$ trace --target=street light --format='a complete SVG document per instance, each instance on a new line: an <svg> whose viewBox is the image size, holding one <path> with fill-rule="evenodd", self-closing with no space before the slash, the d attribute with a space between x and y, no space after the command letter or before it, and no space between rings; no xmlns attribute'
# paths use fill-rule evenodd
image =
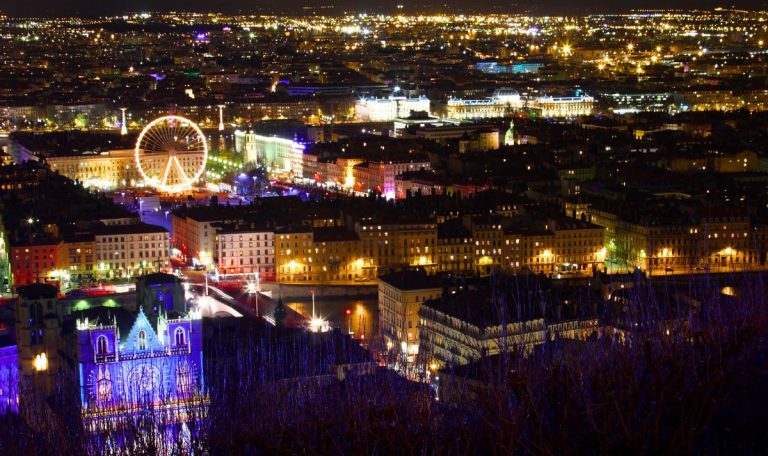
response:
<svg viewBox="0 0 768 456"><path fill-rule="evenodd" d="M45 352L36 355L33 362L35 370L39 372L44 371L48 369L48 361L47 356Z"/></svg>
<svg viewBox="0 0 768 456"><path fill-rule="evenodd" d="M251 299L255 299L253 306L257 319L259 316L259 292L261 292L261 288L259 285L259 274L258 272L254 274L256 278L256 282L247 282L245 285L245 291Z"/></svg>

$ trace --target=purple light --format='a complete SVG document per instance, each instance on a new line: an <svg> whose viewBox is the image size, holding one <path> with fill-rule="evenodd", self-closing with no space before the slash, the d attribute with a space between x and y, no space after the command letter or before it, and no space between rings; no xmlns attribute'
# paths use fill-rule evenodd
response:
<svg viewBox="0 0 768 456"><path fill-rule="evenodd" d="M0 348L0 413L4 412L8 409L13 412L18 412L18 354L16 345L13 345Z"/></svg>

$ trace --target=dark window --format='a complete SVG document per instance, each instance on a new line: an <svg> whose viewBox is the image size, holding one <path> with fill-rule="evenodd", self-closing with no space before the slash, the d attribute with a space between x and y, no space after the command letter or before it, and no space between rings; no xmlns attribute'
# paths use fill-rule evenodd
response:
<svg viewBox="0 0 768 456"><path fill-rule="evenodd" d="M102 335L97 338L97 354L100 355L104 355L108 353L108 345L107 338Z"/></svg>

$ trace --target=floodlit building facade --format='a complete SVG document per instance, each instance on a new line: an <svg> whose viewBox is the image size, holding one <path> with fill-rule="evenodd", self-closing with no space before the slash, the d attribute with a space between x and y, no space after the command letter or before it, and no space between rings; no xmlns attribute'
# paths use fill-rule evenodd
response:
<svg viewBox="0 0 768 456"><path fill-rule="evenodd" d="M410 116L412 112L430 112L430 101L427 97L421 96L413 98L402 96L391 96L383 99L377 98L363 98L358 100L355 105L355 116L357 120L374 122L385 121L393 121L397 118L406 118Z"/></svg>
<svg viewBox="0 0 768 456"><path fill-rule="evenodd" d="M595 101L593 97L586 95L580 95L572 97L560 97L544 96L536 98L530 101L527 106L542 117L549 117L556 118L569 117L588 116L593 114Z"/></svg>
<svg viewBox="0 0 768 456"><path fill-rule="evenodd" d="M289 139L259 135L251 132L235 131L236 140L239 144L237 149L243 151L243 162L262 166L269 171L279 173L291 173L296 177L303 178L303 157L305 146L295 141Z"/></svg>
<svg viewBox="0 0 768 456"><path fill-rule="evenodd" d="M433 273L436 269L437 224L433 222L406 218L401 220L362 220L356 224L355 229L360 237L362 244L362 257L371 258L373 264L377 269L377 276L396 267L407 266L420 266Z"/></svg>
<svg viewBox="0 0 768 456"><path fill-rule="evenodd" d="M429 276L420 271L402 271L384 275L378 278L378 293L379 327L387 349L394 352L407 355L408 361L413 362L419 351L419 312L421 304L425 301L439 297L442 291L440 281L433 276Z"/></svg>
<svg viewBox="0 0 768 456"><path fill-rule="evenodd" d="M95 259L97 266L97 271L100 276L121 277L128 277L150 272L156 272L168 269L170 254L170 241L168 231L161 227L141 223L132 225L119 225L99 227L94 231Z"/></svg>
<svg viewBox="0 0 768 456"><path fill-rule="evenodd" d="M239 227L233 226L231 227L223 227L217 231L217 262L219 274L254 274L258 273L261 278L275 280L275 234L273 229L245 226Z"/></svg>
<svg viewBox="0 0 768 456"><path fill-rule="evenodd" d="M499 118L523 108L524 101L516 90L508 88L503 88L495 91L491 97L480 99L467 99L451 98L447 100L445 107L445 116L450 119L467 120L481 118Z"/></svg>
<svg viewBox="0 0 768 456"><path fill-rule="evenodd" d="M341 227L316 227L300 226L281 229L275 233L275 260L278 282L346 282L375 280L375 268L371 258L361 255L361 244L359 236L354 232Z"/></svg>
<svg viewBox="0 0 768 456"><path fill-rule="evenodd" d="M61 241L52 239L50 240L42 241L20 245L11 245L10 250L10 260L12 280L15 286L23 286L55 279L55 272L59 267L59 257Z"/></svg>
<svg viewBox="0 0 768 456"><path fill-rule="evenodd" d="M152 418L152 423L162 435L170 434L169 443L183 441L190 429L187 425L205 418L209 402L203 372L202 320L199 310L188 310L184 291L177 277L166 274L151 274L140 278L136 288L142 290L137 296L121 305L110 299L98 306L84 301L60 300L54 287L44 283L20 287L16 313L20 323L17 327L17 358L19 386L23 393L19 395L19 408L23 416L36 416L39 412L39 401L55 396L77 400L85 432L104 444L115 430L136 424L137 417Z"/></svg>

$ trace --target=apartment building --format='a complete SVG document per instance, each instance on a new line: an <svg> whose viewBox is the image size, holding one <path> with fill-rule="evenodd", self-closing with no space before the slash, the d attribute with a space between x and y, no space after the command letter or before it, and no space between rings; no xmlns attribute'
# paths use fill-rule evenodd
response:
<svg viewBox="0 0 768 456"><path fill-rule="evenodd" d="M274 229L266 226L244 225L226 225L217 227L216 242L216 260L219 273L225 275L232 274L237 275L258 274L263 280L274 280L276 276L275 269L275 236Z"/></svg>
<svg viewBox="0 0 768 456"><path fill-rule="evenodd" d="M11 245L9 251L13 283L16 287L45 282L56 278L55 272L59 267L59 259L61 240L57 238L45 238Z"/></svg>
<svg viewBox="0 0 768 456"><path fill-rule="evenodd" d="M338 226L311 227L307 226L296 226L279 229L275 234L276 253L275 258L278 282L316 282L320 283L339 282L360 282L374 280L376 268L371 259L362 255L360 237L354 232Z"/></svg>
<svg viewBox="0 0 768 456"><path fill-rule="evenodd" d="M117 277L127 277L165 270L169 268L170 248L170 242L169 235L166 229L159 226L140 223L132 225L118 225L97 227L94 231L95 260L97 265L97 271L100 276Z"/></svg>
<svg viewBox="0 0 768 456"><path fill-rule="evenodd" d="M437 271L437 224L429 218L415 216L364 218L356 223L355 230L362 241L362 257L372 258L372 263L377 269L377 276L401 266L421 266L431 273Z"/></svg>
<svg viewBox="0 0 768 456"><path fill-rule="evenodd" d="M393 272L382 276L378 278L378 295L379 327L387 348L392 353L406 355L409 362L413 362L419 351L419 311L422 303L429 300L438 298L442 292L440 280L419 270Z"/></svg>

